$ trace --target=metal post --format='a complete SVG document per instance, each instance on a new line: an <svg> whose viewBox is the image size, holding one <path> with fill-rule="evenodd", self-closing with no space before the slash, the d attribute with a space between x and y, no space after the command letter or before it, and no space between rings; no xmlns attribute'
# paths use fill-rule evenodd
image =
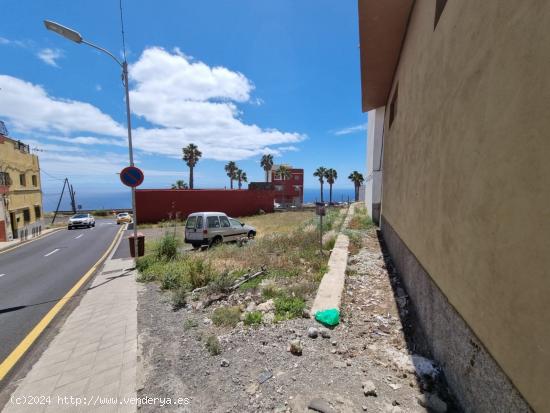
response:
<svg viewBox="0 0 550 413"><path fill-rule="evenodd" d="M320 254L323 255L323 216L321 213L320 218Z"/></svg>
<svg viewBox="0 0 550 413"><path fill-rule="evenodd" d="M133 153L132 137L131 128L131 117L129 95L128 72L127 63L126 59L122 64L123 74L123 80L125 88L126 103L128 136L129 156L130 166L134 166ZM133 222L134 248L135 258L139 257L138 256L138 251L137 228L137 219L135 197L135 188L131 187Z"/></svg>

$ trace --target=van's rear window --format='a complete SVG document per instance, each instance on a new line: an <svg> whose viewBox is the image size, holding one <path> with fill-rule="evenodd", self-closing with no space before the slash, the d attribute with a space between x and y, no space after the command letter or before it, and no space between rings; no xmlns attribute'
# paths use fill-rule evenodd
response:
<svg viewBox="0 0 550 413"><path fill-rule="evenodd" d="M193 229L191 228L195 228L196 220L197 217L196 216L192 216L188 218L186 224L186 228Z"/></svg>

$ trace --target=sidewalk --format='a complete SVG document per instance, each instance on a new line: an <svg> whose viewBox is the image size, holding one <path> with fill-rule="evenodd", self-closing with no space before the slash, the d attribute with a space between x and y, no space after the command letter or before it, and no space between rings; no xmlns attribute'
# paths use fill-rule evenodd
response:
<svg viewBox="0 0 550 413"><path fill-rule="evenodd" d="M129 259L112 259L112 253L103 268L86 292L77 308L72 312L55 337L24 379L20 381L16 390L3 409L3 413L28 412L89 411L132 412L136 411L135 400L133 405L127 399L136 397L137 339L137 289L134 270L127 270L133 267L133 261ZM43 405L26 405L24 397L35 396L42 399Z"/></svg>
<svg viewBox="0 0 550 413"><path fill-rule="evenodd" d="M49 228L51 229L46 229L41 232L41 235L31 238L26 239L28 240L22 241L19 239L15 239L11 241L6 241L0 242L0 252L10 249L19 245L22 245L42 238L48 235L61 229L62 228Z"/></svg>

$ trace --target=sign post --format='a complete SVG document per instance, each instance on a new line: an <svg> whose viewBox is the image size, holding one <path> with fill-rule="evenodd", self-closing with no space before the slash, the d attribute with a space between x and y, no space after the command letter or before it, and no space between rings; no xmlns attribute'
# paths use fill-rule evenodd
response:
<svg viewBox="0 0 550 413"><path fill-rule="evenodd" d="M320 219L320 254L323 255L323 215L324 217L326 213L325 210L325 204L321 202L316 202L316 215L318 215Z"/></svg>
<svg viewBox="0 0 550 413"><path fill-rule="evenodd" d="M132 219L133 223L133 238L134 254L136 258L139 256L137 225L137 216L135 202L135 188L143 183L144 175L141 170L133 165L133 156L130 148L131 166L125 167L120 173L120 180L125 185L131 187L132 195L132 205L133 215ZM128 124L129 138L130 136L130 115L128 109ZM127 96L127 104L128 102L128 94Z"/></svg>

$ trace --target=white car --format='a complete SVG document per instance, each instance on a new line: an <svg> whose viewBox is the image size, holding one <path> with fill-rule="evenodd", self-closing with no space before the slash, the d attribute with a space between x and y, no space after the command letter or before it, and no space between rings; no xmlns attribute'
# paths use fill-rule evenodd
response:
<svg viewBox="0 0 550 413"><path fill-rule="evenodd" d="M92 214L87 214L81 213L83 214L76 214L69 218L68 223L68 230L79 227L85 227L89 228L91 227L95 227L95 219Z"/></svg>
<svg viewBox="0 0 550 413"><path fill-rule="evenodd" d="M255 237L256 233L256 229L249 225L242 223L236 219L229 217L224 213L220 212L197 212L189 215L186 222L185 233L185 242L191 244L194 248L198 248L202 246L211 246L219 243L237 241L245 237L251 239Z"/></svg>

